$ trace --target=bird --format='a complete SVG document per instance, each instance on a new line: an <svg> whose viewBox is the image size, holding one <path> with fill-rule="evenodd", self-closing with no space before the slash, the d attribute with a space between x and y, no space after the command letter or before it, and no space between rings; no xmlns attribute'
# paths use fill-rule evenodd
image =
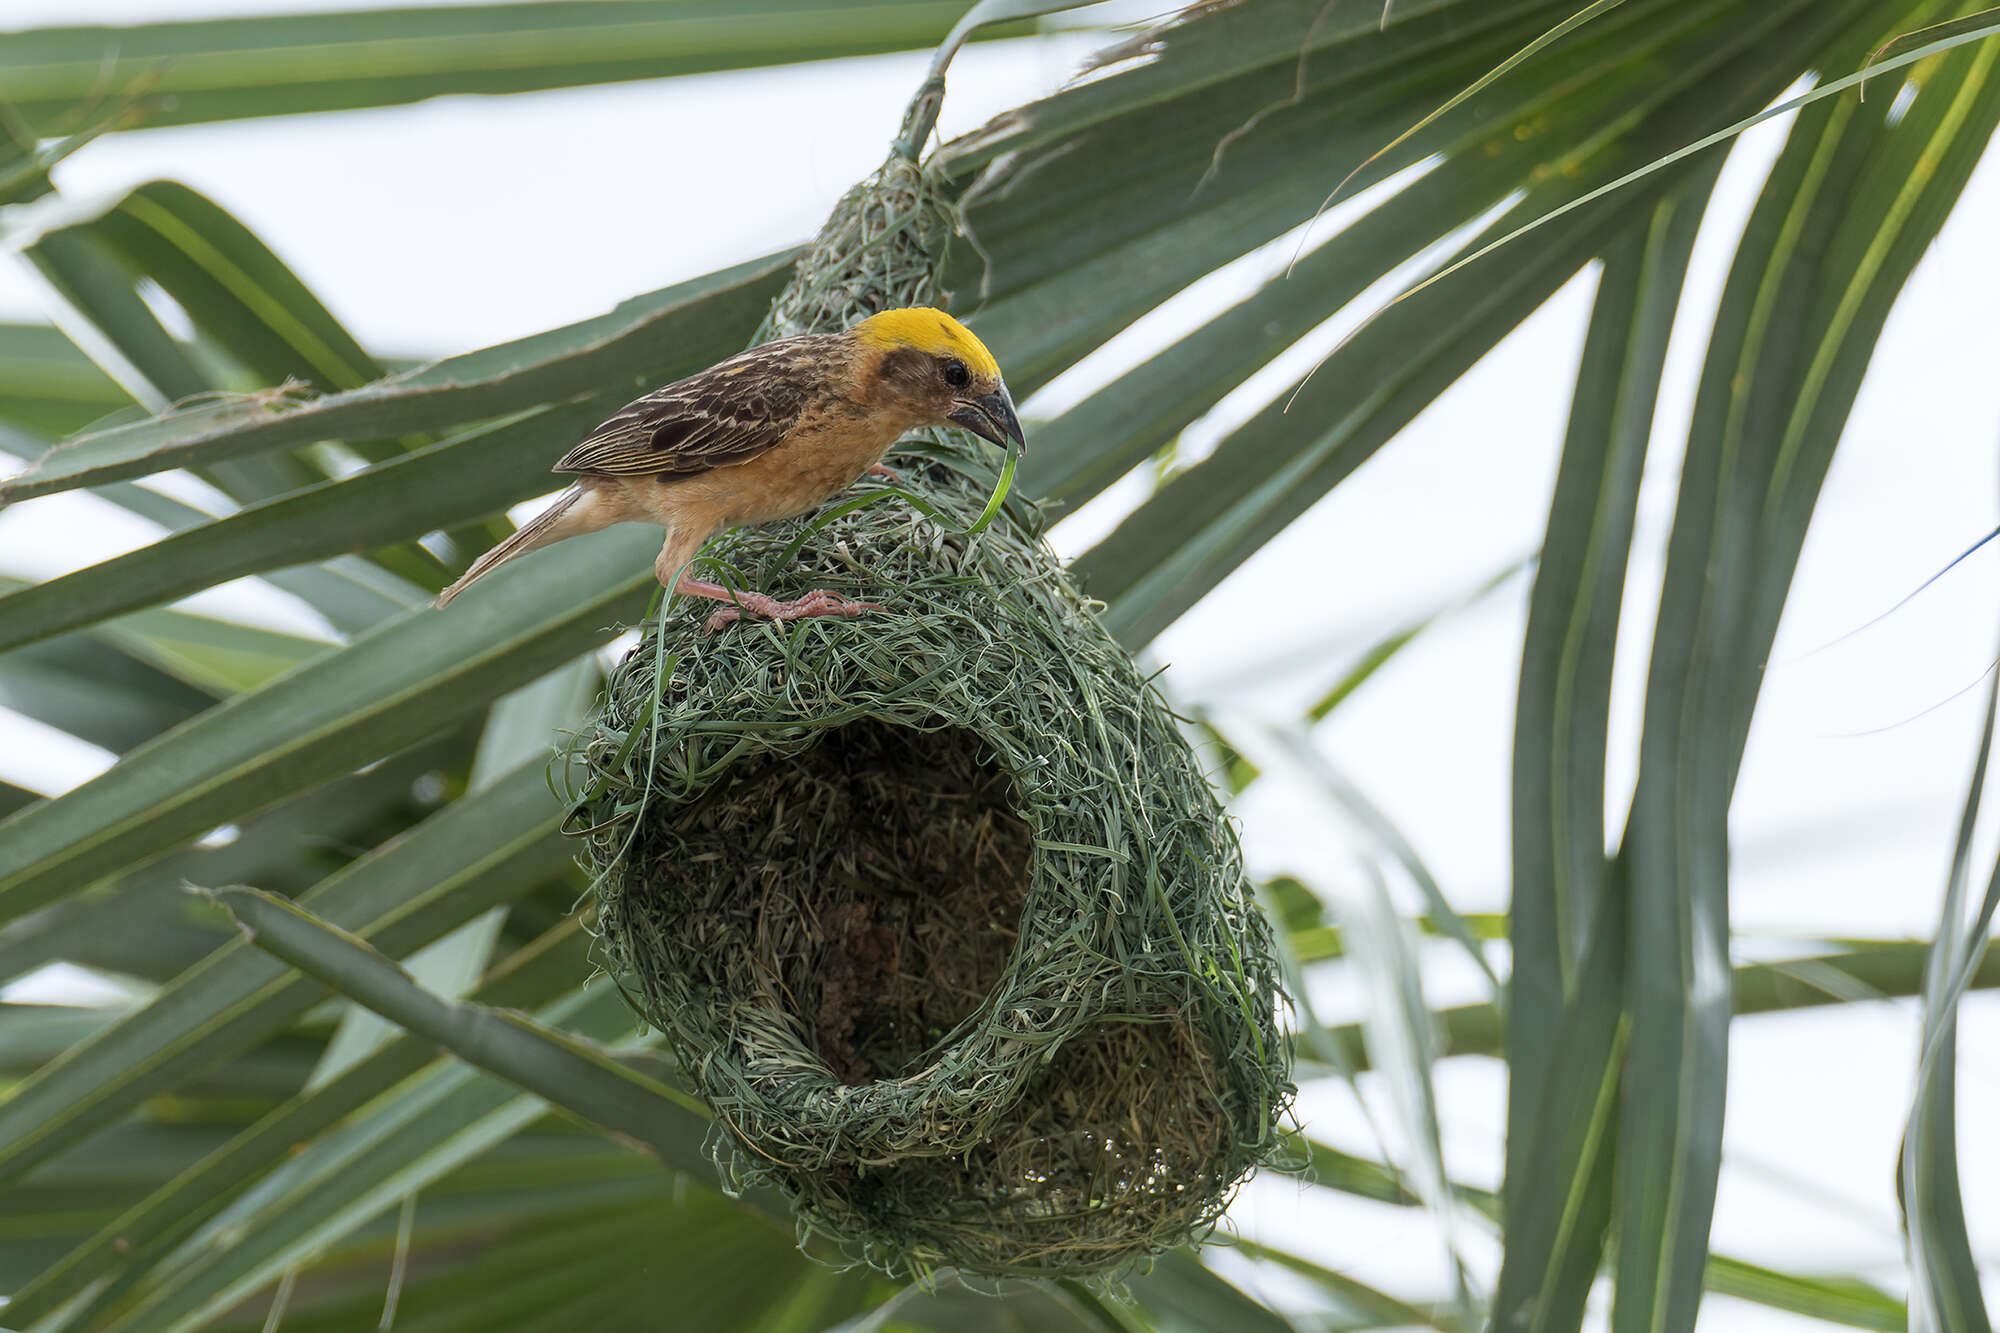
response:
<svg viewBox="0 0 2000 1333"><path fill-rule="evenodd" d="M681 572L708 538L728 528L769 523L810 511L872 473L896 477L880 460L904 432L925 427L959 426L995 444L1026 448L1018 413L995 358L975 334L946 312L925 306L881 310L841 332L797 335L765 342L631 402L566 452L551 470L577 478L547 509L484 554L435 599L441 609L503 563L550 544L624 522L653 522L668 530L654 570L661 583L679 593L725 603L704 625L712 633L747 615L780 621L881 610L822 589L785 602L757 590L728 588Z"/></svg>

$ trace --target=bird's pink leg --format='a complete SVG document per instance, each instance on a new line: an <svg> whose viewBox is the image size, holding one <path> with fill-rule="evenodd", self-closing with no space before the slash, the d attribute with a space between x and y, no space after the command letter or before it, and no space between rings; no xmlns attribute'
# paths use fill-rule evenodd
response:
<svg viewBox="0 0 2000 1333"><path fill-rule="evenodd" d="M684 578L676 586L677 593L729 603L706 621L705 632L712 633L748 615L783 621L830 615L858 615L867 611L883 609L877 604L849 600L828 590L815 590L791 601L782 601L753 590L732 591L724 586L703 580Z"/></svg>
<svg viewBox="0 0 2000 1333"><path fill-rule="evenodd" d="M879 462L870 466L864 475L883 477L893 483L901 484L902 478L900 473Z"/></svg>

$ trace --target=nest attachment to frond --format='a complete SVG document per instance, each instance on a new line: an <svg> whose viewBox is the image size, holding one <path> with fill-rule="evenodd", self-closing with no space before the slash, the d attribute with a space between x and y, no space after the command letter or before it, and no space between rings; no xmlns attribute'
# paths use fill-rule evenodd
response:
<svg viewBox="0 0 2000 1333"><path fill-rule="evenodd" d="M893 1274L951 1266L988 1275L1101 1273L1205 1234L1246 1172L1272 1155L1290 1088L1269 930L1251 900L1234 835L1167 707L1056 562L1034 505L1012 497L988 531L967 537L996 480L985 446L953 433L895 455L907 487L940 511L926 516L895 494L731 536L706 552L720 576L783 596L823 587L885 608L861 617L741 625L705 636L706 607L673 604L619 667L575 751L588 778L571 826L584 830L605 964L672 1044L692 1085L719 1116L713 1148L730 1187L774 1186L794 1204L804 1228ZM933 302L947 222L918 167L897 157L841 203L762 335L841 327L885 306Z"/></svg>

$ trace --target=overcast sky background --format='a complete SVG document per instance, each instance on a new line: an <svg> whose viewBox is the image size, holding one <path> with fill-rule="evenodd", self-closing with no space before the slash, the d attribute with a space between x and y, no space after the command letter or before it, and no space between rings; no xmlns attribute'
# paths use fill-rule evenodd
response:
<svg viewBox="0 0 2000 1333"><path fill-rule="evenodd" d="M168 175L209 194L254 228L375 352L442 356L597 314L619 300L805 238L844 189L878 163L927 58L909 54L571 91L125 134L96 144L58 169L63 192L82 196ZM1825 652L1806 655L1890 605L1994 525L2000 497L2000 327L1992 318L2000 285L2000 155L1990 154L1894 315L1821 502L1769 674L1734 810L1733 913L1743 959L1812 953L1814 937L1914 937L1932 932L1982 704L1975 684L1996 654L2000 551L1976 557L1887 622ZM1178 699L1287 723L1368 645L1411 617L1459 599L1539 543L1595 274L1587 270L1376 458L1168 631L1152 649ZM1760 1264L1902 1284L1893 1169L1914 1066L1916 1011L1900 1001L1750 1019L1737 1023L1716 1249ZM1506 909L1509 739L1528 580L1520 576L1424 636L1315 733L1320 750L1401 825L1462 911ZM1742 218L1786 125L1756 130L1735 152L1700 243L1644 489L1615 708L1610 827L1621 827L1635 764L1645 653L1700 346ZM1244 1193L1235 1224L1404 1296L1430 1296L1443 1271L1434 1224L1421 1213L1366 1204L1268 1177ZM1365 849L1302 782L1265 782L1238 806L1252 865L1351 892ZM1989 1274L2000 1273L2000 1145L1981 1127L2000 1124L2000 1001L1976 996L1961 1024L1961 1153L1976 1248ZM144 542L148 526L85 496L55 496L0 513L0 573L46 578ZM969 48L956 64L941 126L948 136L1057 85L1096 42L1069 34ZM1504 1067L1467 1057L1437 1070L1450 1170L1472 1184L1497 1184L1504 1111ZM1113 342L1098 363L1024 407L1025 417L1102 379L1290 258L1283 241ZM98 772L109 757L0 712L0 776L53 793ZM291 9L272 0L12 0L8 26L157 19ZM1362 1152L1377 1148L1344 1086L1314 1086L1300 1114L1315 1135ZM194 600L209 612L313 629L311 612L248 580ZM1443 1005L1482 997L1473 969L1447 946L1424 945L1430 1000ZM43 318L45 294L24 262L0 255L0 318ZM1703 1328L1778 1331L1817 1324L1712 1296ZM1055 531L1066 554L1081 549L1133 502L1128 485ZM1361 988L1331 975L1313 997L1329 1022L1359 1015ZM1293 365L1308 363L1382 298L1375 293L1303 345ZM71 978L45 977L9 988L10 998L93 998ZM1466 1221L1458 1238L1486 1281L1496 1252L1480 1224ZM1190 434L1210 442L1263 400L1253 390ZM1244 1281L1278 1301L1297 1294L1275 1278Z"/></svg>

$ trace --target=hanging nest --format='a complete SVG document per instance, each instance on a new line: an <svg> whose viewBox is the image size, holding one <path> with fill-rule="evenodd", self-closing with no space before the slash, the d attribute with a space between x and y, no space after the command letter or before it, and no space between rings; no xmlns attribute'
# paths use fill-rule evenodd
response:
<svg viewBox="0 0 2000 1333"><path fill-rule="evenodd" d="M678 601L622 662L575 750L589 781L573 817L593 880L604 964L674 1047L692 1084L719 1117L713 1148L729 1187L774 1186L792 1201L803 1226L893 1274L950 1266L991 1275L1099 1273L1206 1234L1242 1176L1273 1153L1291 1085L1275 1014L1281 997L1267 926L1252 903L1234 835L1165 704L1057 564L1036 507L1014 496L988 531L967 537L997 479L985 447L953 432L894 459L930 515L887 489L788 523L738 532L704 552L716 576L783 596L821 587L883 605L879 613L701 633L707 610ZM761 336L842 326L888 305L932 302L947 226L918 167L898 157L842 202Z"/></svg>

